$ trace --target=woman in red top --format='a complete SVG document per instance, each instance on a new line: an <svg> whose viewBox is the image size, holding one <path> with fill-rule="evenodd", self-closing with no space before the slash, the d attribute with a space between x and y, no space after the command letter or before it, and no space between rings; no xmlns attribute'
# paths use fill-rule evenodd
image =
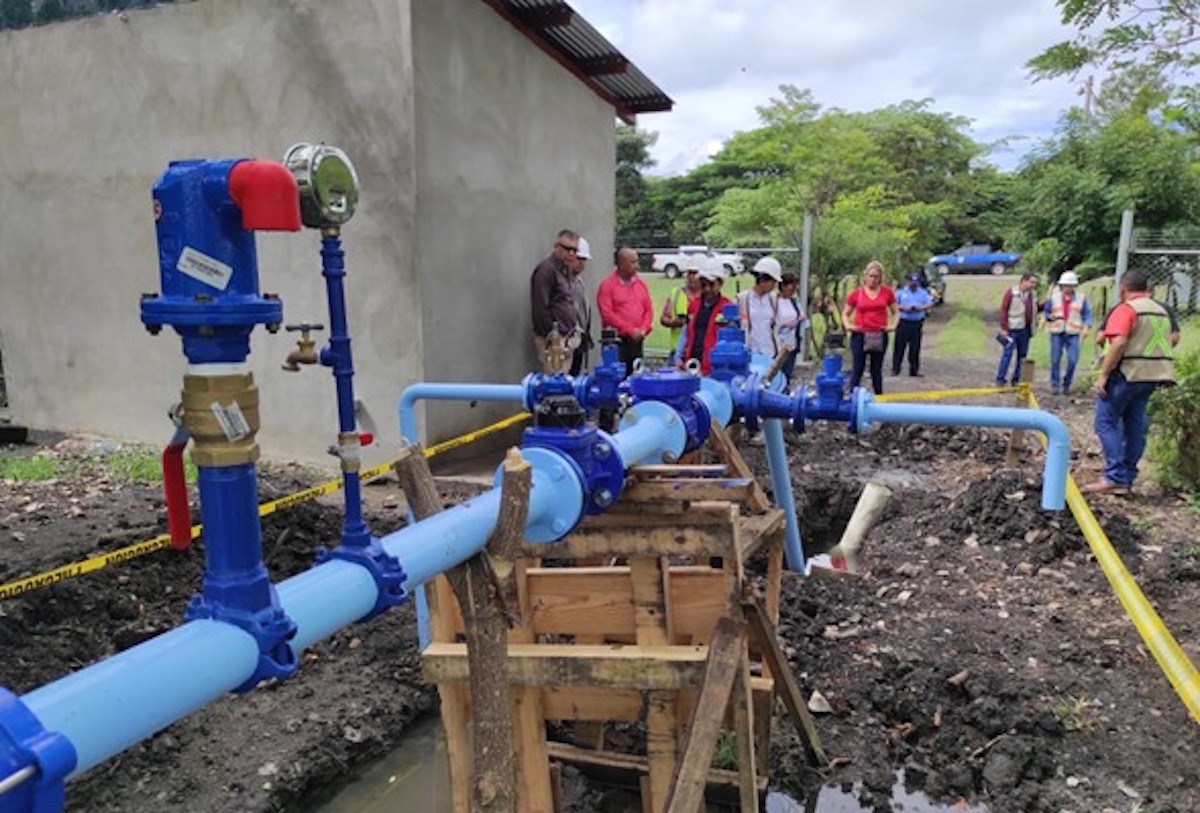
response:
<svg viewBox="0 0 1200 813"><path fill-rule="evenodd" d="M875 394L883 394L883 378L882 369L888 341L887 333L894 329L898 318L898 312L894 291L883 283L884 268L880 262L873 260L865 267L863 284L850 293L843 308L843 323L851 333L850 341L853 363L850 385L851 389L858 387L869 359L872 383Z"/></svg>

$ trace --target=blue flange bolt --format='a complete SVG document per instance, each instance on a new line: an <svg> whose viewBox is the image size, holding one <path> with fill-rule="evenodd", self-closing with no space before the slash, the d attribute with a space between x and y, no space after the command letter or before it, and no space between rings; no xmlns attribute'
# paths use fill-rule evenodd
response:
<svg viewBox="0 0 1200 813"><path fill-rule="evenodd" d="M213 618L243 628L256 638L261 655L255 675L240 688L251 689L260 679L289 677L298 665L289 642L297 627L281 608L262 559L255 465L259 452L255 437L260 425L257 388L244 365L249 352L249 336L256 324L278 329L283 309L277 297L259 294L254 230L298 231L301 225L296 181L284 166L271 161L222 160L173 162L153 188L162 293L143 297L140 317L152 334L168 324L180 334L190 367L182 393L183 422L194 443L193 460L197 466L206 558L203 591L188 604L187 619Z"/></svg>

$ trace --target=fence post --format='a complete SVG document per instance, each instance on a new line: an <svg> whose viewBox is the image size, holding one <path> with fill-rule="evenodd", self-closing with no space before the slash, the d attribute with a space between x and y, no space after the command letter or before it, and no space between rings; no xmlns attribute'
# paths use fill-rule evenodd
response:
<svg viewBox="0 0 1200 813"><path fill-rule="evenodd" d="M1031 403L1031 388L1035 371L1035 364L1033 360L1027 357L1023 361L1018 381L1018 390L1015 403L1018 407L1029 408ZM1019 461L1019 456L1024 446L1024 430L1014 429L1011 433L1005 459L1005 467L1015 467Z"/></svg>

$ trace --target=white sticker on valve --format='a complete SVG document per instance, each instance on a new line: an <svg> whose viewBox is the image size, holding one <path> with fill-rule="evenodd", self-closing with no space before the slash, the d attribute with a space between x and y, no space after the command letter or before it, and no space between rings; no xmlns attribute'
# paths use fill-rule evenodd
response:
<svg viewBox="0 0 1200 813"><path fill-rule="evenodd" d="M210 408L222 430L229 442L237 442L250 434L250 427L238 403L234 401L227 406L223 406L217 402L213 402Z"/></svg>
<svg viewBox="0 0 1200 813"><path fill-rule="evenodd" d="M177 269L182 273L219 290L225 290L228 285L233 273L232 267L189 246L184 248L177 263Z"/></svg>

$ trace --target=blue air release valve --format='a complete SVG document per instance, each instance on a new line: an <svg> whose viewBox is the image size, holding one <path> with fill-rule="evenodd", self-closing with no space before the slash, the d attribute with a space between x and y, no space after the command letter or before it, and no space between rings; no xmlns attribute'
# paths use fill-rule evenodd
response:
<svg viewBox="0 0 1200 813"><path fill-rule="evenodd" d="M710 377L728 384L737 378L747 378L750 373L750 364L752 355L746 344L744 332L739 323L739 313L737 304L729 304L723 309L722 316L724 323L718 330L717 341L710 354L711 371Z"/></svg>
<svg viewBox="0 0 1200 813"><path fill-rule="evenodd" d="M299 231L300 209L295 180L283 165L269 161L236 159L215 161L195 160L173 162L153 188L162 293L143 297L141 319L153 334L164 325L172 325L183 338L184 352L191 364L244 362L249 352L249 335L255 325L264 324L274 331L282 320L282 305L276 297L260 294L254 230Z"/></svg>

